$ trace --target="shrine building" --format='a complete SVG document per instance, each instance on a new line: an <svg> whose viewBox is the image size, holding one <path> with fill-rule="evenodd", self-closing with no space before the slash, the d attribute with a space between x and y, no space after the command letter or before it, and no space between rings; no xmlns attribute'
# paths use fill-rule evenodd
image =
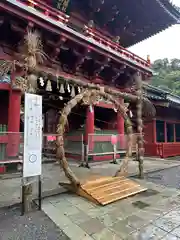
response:
<svg viewBox="0 0 180 240"><path fill-rule="evenodd" d="M0 0L0 27L1 31L0 42L0 67L6 66L7 61L16 61L20 58L19 46L22 42L28 29L39 32L42 40L44 51L49 58L39 67L37 77L37 93L43 96L43 132L46 136L55 135L60 111L67 102L82 91L78 81L82 83L92 83L107 87L117 93L121 92L135 94L133 86L133 75L140 72L143 81L147 86L144 94L155 105L157 116L149 119L145 113L144 120L145 124L144 133L146 154L149 155L166 157L180 154L180 136L179 97L154 88L148 85L152 75L150 58L144 59L129 51L128 47L140 42L158 33L179 22L180 12L167 0L138 0L134 1L128 0L124 1L110 0L89 0L83 1L75 0ZM117 112L113 105L100 98L95 106L79 106L75 107L69 117L66 132L67 155L78 159L81 154L73 152L72 147L82 149L81 142L88 144L88 135L98 134L102 136L96 139L96 143L93 148L105 149L111 153L104 156L100 154L94 154L91 160L108 160L112 158L111 147L107 136L114 134L126 136L126 128L123 117ZM10 163L17 163L22 162L22 156L19 155L21 139L18 132L23 132L23 96L16 83L23 81L24 75L21 68L17 67L14 72L0 77L0 109L1 113L0 122L0 171L4 172ZM117 99L126 105L129 116L132 120L134 133L136 134L136 106L118 97ZM82 139L74 142L71 146L67 144L75 138L79 132L83 135ZM120 148L119 159L124 152L124 147ZM75 85L73 80L77 80Z"/></svg>

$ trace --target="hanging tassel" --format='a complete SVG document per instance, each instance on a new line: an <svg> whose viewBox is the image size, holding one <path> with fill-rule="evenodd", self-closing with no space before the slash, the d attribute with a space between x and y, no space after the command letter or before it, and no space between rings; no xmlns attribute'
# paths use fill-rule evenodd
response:
<svg viewBox="0 0 180 240"><path fill-rule="evenodd" d="M64 86L63 82L60 86L60 88L59 92L63 94L65 93Z"/></svg>
<svg viewBox="0 0 180 240"><path fill-rule="evenodd" d="M71 93L71 97L75 97L75 90L74 86L72 86Z"/></svg>
<svg viewBox="0 0 180 240"><path fill-rule="evenodd" d="M46 91L52 91L51 81L49 80L48 79L46 87Z"/></svg>
<svg viewBox="0 0 180 240"><path fill-rule="evenodd" d="M70 87L68 83L67 85L67 90L69 94L70 92Z"/></svg>

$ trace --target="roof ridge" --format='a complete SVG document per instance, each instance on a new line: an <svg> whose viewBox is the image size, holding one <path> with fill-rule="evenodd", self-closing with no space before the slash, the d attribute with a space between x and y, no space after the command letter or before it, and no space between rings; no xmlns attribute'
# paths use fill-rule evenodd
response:
<svg viewBox="0 0 180 240"><path fill-rule="evenodd" d="M143 85L148 88L150 89L160 91L158 92L169 94L169 92L158 87L152 85L144 82Z"/></svg>
<svg viewBox="0 0 180 240"><path fill-rule="evenodd" d="M147 83L143 83L144 86L150 89L160 91L158 92L163 93L167 95L168 97L168 95L174 97L178 98L179 100L180 98L180 96L176 94L166 91L160 88L154 86Z"/></svg>
<svg viewBox="0 0 180 240"><path fill-rule="evenodd" d="M178 7L173 4L168 0L166 2L166 4L165 2L163 3L164 0L156 0L156 1L169 15L170 16L176 21L178 22L176 23L180 23L180 11ZM169 10L167 6L164 5L167 4L169 4L169 8L170 6L172 9L173 10L177 13L175 15L171 10L170 8Z"/></svg>

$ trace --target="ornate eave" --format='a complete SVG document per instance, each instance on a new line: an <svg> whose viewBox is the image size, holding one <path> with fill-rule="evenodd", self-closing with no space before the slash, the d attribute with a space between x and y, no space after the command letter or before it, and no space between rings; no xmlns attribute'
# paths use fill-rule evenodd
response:
<svg viewBox="0 0 180 240"><path fill-rule="evenodd" d="M92 19L96 25L96 28L103 33L108 36L120 36L120 41L123 47L127 47L131 46L160 32L174 24L178 23L180 20L180 13L177 8L172 5L169 0L138 0L134 1L130 0L123 1L111 0L112 1L105 0L101 1L95 0L87 0L85 4L80 1L76 0L72 0L72 4L79 6L79 11L81 11L81 16L85 15L89 20Z"/></svg>
<svg viewBox="0 0 180 240"><path fill-rule="evenodd" d="M19 0L21 1L13 0L4 0L0 5L4 10L9 11L13 14L18 15L23 18L27 20L32 22L39 27L48 29L52 32L60 35L66 38L76 42L83 47L86 46L90 49L102 54L106 55L111 58L120 63L125 62L132 68L137 69L144 72L150 76L152 73L149 62L139 57L111 41L103 39L99 35L94 33L95 36L93 37L83 32L83 28L82 27L81 32L73 29L71 25L73 20L70 16L57 11L52 11L52 9L48 9L48 14L47 16L46 4L33 1L34 4L33 7L28 5L29 1L25 0L25 1Z"/></svg>

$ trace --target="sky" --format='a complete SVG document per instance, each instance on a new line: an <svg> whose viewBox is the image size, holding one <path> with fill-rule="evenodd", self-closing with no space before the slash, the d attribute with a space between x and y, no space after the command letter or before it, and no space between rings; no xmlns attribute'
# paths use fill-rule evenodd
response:
<svg viewBox="0 0 180 240"><path fill-rule="evenodd" d="M147 55L150 55L151 62L152 62L157 59L164 58L168 58L170 59L175 58L179 58L180 60L180 23L179 25L175 25L160 33L148 39L133 46L129 48L130 51L140 56L145 59L147 58ZM171 0L173 3L180 7L180 0Z"/></svg>

